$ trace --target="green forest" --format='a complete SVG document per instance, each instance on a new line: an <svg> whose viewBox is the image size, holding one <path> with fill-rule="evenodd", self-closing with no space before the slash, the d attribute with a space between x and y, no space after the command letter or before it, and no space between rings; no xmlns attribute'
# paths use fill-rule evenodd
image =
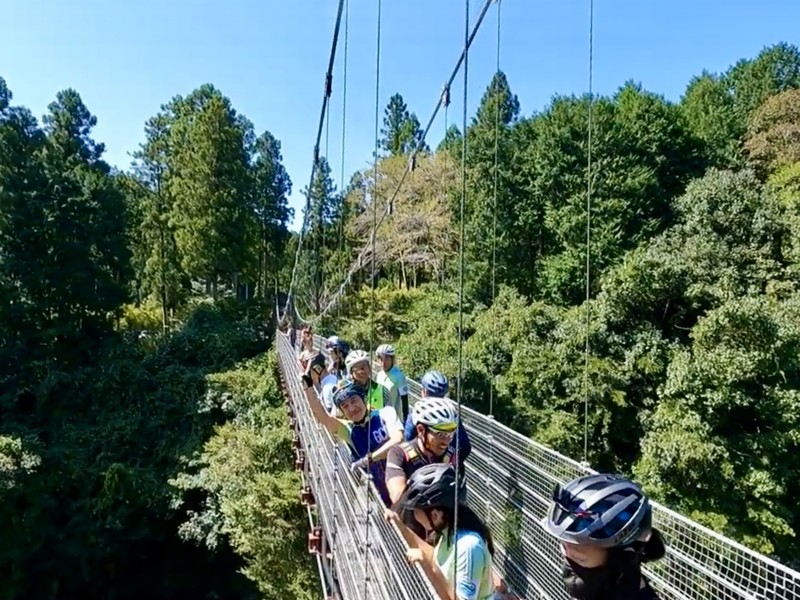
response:
<svg viewBox="0 0 800 600"><path fill-rule="evenodd" d="M582 458L585 352L588 331L589 462L596 468L631 473L658 500L758 551L798 567L800 518L794 499L800 490L800 185L800 49L779 43L720 72L693 77L678 103L627 81L611 97L559 96L533 115L524 115L504 73L485 83L482 100L466 131L451 126L442 140L429 140L400 188L398 184L421 134L419 119L397 92L386 103L377 168L355 173L337 186L324 155L307 194L310 211L297 267L296 306L302 316L313 317L326 305L370 236L374 213L383 214L373 254L378 277L373 303L368 262L317 328L367 348L373 336L396 345L405 374L415 379L432 366L457 376L462 150L466 140L465 261L463 384L465 402L497 418L565 454ZM280 141L236 111L224 93L209 83L166 101L144 125L144 141L124 171L110 165L92 131L98 121L73 88L60 91L40 119L18 104L0 77L0 532L0 600L89 598L314 598L318 593L315 569L306 551L306 520L273 349L275 297L288 291L299 237L289 230L292 181L283 164ZM586 209L591 109L592 198L589 301L586 297Z"/></svg>

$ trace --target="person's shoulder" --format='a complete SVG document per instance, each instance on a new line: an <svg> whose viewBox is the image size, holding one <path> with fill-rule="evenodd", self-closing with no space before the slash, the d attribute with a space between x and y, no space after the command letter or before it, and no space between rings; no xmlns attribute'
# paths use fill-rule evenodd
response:
<svg viewBox="0 0 800 600"><path fill-rule="evenodd" d="M390 406L385 406L377 410L377 412L383 421L389 422L400 421L396 411L394 407Z"/></svg>
<svg viewBox="0 0 800 600"><path fill-rule="evenodd" d="M404 462L405 458L405 454L402 449L399 445L395 445L390 448L387 454L387 463L394 464L400 466Z"/></svg>
<svg viewBox="0 0 800 600"><path fill-rule="evenodd" d="M469 530L460 530L458 534L458 548L459 552L471 553L477 551L482 552L487 548L486 543L482 536L476 532Z"/></svg>

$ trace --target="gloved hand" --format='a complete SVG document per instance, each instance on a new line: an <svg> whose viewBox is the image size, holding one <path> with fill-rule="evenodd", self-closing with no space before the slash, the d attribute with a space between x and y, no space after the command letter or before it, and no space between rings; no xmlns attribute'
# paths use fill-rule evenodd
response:
<svg viewBox="0 0 800 600"><path fill-rule="evenodd" d="M368 467L369 462L367 457L365 456L351 463L351 471L359 481L361 477L366 474Z"/></svg>

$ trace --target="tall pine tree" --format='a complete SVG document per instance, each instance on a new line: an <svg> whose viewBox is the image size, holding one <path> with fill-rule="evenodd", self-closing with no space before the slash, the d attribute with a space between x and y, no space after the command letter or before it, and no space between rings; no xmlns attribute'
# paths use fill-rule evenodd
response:
<svg viewBox="0 0 800 600"><path fill-rule="evenodd" d="M292 215L292 210L288 205L288 196L291 192L292 183L288 173L282 163L281 144L270 132L266 131L255 141L255 158L253 162L254 209L259 222L260 232L259 269L258 289L262 297L270 297L276 283L285 244L288 237L287 224Z"/></svg>

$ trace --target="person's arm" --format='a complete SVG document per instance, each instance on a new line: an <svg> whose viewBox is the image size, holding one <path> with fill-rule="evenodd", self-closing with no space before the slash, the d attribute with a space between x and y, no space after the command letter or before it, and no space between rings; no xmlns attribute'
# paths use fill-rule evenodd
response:
<svg viewBox="0 0 800 600"><path fill-rule="evenodd" d="M346 429L342 422L327 413L321 403L314 388L310 386L311 380L310 376L303 376L305 394L313 415L317 421L330 431L332 435L343 438L343 430ZM348 438L343 440L349 442Z"/></svg>
<svg viewBox="0 0 800 600"><path fill-rule="evenodd" d="M379 412L381 419L385 425L389 434L389 439L377 450L371 453L371 461L377 461L381 460L388 455L389 449L403 442L403 429L396 412L392 407L383 407Z"/></svg>
<svg viewBox="0 0 800 600"><path fill-rule="evenodd" d="M387 457L385 476L386 487L392 504L396 503L402 495L405 490L407 482L405 472L402 466L404 455L402 449L398 446L394 446L389 451Z"/></svg>
<svg viewBox="0 0 800 600"><path fill-rule="evenodd" d="M402 411L402 415L404 416L409 414L409 392L407 382L404 374L401 370L398 376L397 387L399 396L401 401Z"/></svg>
<svg viewBox="0 0 800 600"><path fill-rule="evenodd" d="M405 422L404 435L404 439L407 441L413 440L416 435L414 424L412 420L412 416L409 414Z"/></svg>
<svg viewBox="0 0 800 600"><path fill-rule="evenodd" d="M459 438L459 456L458 458L460 464L467 459L471 452L471 442L459 415L458 430L457 434Z"/></svg>

